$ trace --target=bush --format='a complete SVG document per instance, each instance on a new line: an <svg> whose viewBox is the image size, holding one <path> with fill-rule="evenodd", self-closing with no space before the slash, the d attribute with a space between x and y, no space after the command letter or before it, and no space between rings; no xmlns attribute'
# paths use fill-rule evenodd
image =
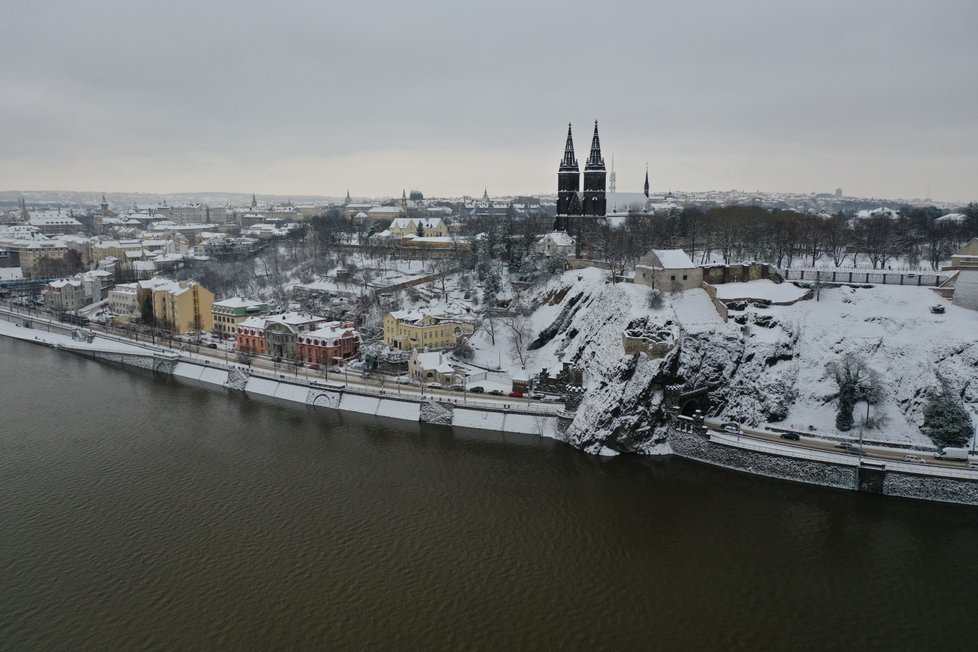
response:
<svg viewBox="0 0 978 652"><path fill-rule="evenodd" d="M460 360L469 361L474 358L475 352L472 346L468 343L464 341L459 341L452 351L455 357Z"/></svg>
<svg viewBox="0 0 978 652"><path fill-rule="evenodd" d="M664 298L662 292L656 289L649 289L647 299L649 308L653 310L658 310L662 308L664 304Z"/></svg>

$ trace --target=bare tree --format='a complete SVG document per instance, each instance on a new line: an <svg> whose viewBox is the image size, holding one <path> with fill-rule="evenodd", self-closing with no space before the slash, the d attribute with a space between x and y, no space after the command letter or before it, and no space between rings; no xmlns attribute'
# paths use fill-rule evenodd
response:
<svg viewBox="0 0 978 652"><path fill-rule="evenodd" d="M526 370L526 364L529 357L529 346L533 339L531 324L528 316L521 314L512 314L504 318L503 322L509 331L511 336L510 347L511 353L518 358L522 369Z"/></svg>

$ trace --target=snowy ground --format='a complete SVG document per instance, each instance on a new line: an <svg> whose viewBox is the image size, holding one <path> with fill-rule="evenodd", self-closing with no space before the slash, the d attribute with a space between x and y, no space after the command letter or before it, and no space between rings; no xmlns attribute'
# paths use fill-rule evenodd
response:
<svg viewBox="0 0 978 652"><path fill-rule="evenodd" d="M91 344L74 340L70 335L43 330L43 323L35 322L35 328L25 328L0 318L0 335L8 336L16 339L40 341L52 345L62 345L77 349L90 349L98 351L121 353L147 354L147 348L99 336L96 336Z"/></svg>
<svg viewBox="0 0 978 652"><path fill-rule="evenodd" d="M717 297L722 300L741 299L763 299L775 302L788 302L797 300L808 291L788 282L778 284L766 279L760 279L754 281L742 283L729 283L716 285Z"/></svg>
<svg viewBox="0 0 978 652"><path fill-rule="evenodd" d="M575 442L594 452L605 437L620 438L641 411L656 408L662 392L650 386L663 372L661 359L635 358L625 355L621 335L630 323L644 318L650 326L674 329L682 345L675 382L709 387L721 416L756 426L769 422L857 438L867 405L855 406L856 429L843 434L835 430L835 383L826 373L826 364L850 353L861 356L883 379L884 401L869 408L871 418L884 421L879 428L865 430L865 439L931 445L920 429L926 392L937 385L938 373L960 391L971 412L978 413L978 313L953 306L925 287L897 286L822 288L819 301L805 299L789 306L748 307L743 311L730 311L730 321L723 322L706 292L698 289L664 297L665 305L656 311L648 308L648 287L631 284L611 284L603 270L589 269L568 272L520 299L536 309L527 317L534 340L549 331L547 342L530 353L525 373L532 374L545 367L556 371L564 360L583 365L588 392L570 433ZM512 334L497 323L495 347L483 328L472 339L478 365L501 368L514 375L523 372L512 350ZM758 281L724 286L737 298L794 299L805 291L792 285ZM931 305L944 304L945 314L930 313Z"/></svg>

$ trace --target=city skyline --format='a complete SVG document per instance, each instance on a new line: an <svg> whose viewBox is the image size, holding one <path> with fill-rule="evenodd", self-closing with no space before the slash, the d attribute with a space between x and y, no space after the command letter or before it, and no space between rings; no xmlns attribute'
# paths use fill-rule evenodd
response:
<svg viewBox="0 0 978 652"><path fill-rule="evenodd" d="M978 60L969 29L978 20L978 5L950 0L937 3L820 3L817 7L789 8L767 1L734 8L718 2L693 10L625 2L596 11L586 3L478 4L461 12L435 2L407 8L395 2L343 8L340 22L334 7L294 2L282 7L172 4L164 12L108 1L92 7L14 2L9 11L10 34L1 45L0 83L11 90L0 101L0 175L5 189L167 193L250 192L278 195L395 196L403 187L441 196L550 193L567 121L584 130L597 118L609 168L614 157L619 191L640 191L648 162L653 192L738 189L767 192L832 192L840 185L849 196L973 201L978 159L978 92L966 81Z"/></svg>

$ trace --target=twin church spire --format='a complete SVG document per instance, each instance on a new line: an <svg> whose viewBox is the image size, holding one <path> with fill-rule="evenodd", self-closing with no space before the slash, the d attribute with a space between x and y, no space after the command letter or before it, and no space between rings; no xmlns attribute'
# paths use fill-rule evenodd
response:
<svg viewBox="0 0 978 652"><path fill-rule="evenodd" d="M558 200L557 211L558 215L582 215L603 217L606 213L606 170L604 160L601 154L598 122L596 121L589 155L585 165L583 176L583 196L579 195L581 188L581 175L574 149L571 123L569 124L564 154L558 172Z"/></svg>

